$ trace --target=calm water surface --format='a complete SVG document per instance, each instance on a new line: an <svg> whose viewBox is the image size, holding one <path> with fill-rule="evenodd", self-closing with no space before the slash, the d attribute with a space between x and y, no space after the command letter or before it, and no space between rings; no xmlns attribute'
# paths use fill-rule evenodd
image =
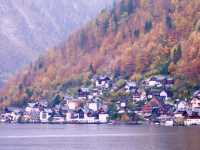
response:
<svg viewBox="0 0 200 150"><path fill-rule="evenodd" d="M102 125L22 125L0 124L0 150L200 150L200 127L152 127L142 126L124 126Z"/></svg>

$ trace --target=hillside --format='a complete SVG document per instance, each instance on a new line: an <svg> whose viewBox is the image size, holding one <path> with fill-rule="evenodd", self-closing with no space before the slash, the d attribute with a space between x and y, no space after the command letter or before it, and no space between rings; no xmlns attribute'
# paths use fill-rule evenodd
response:
<svg viewBox="0 0 200 150"><path fill-rule="evenodd" d="M1 106L9 105L24 100L43 98L49 98L58 93L63 93L58 89L67 84L69 80L73 79L73 81L80 80L86 82L91 73L120 74L122 77L137 80L153 75L160 74L166 74L175 77L176 81L176 90L185 93L189 93L191 89L199 88L200 82L200 5L200 1L194 0L123 0L113 5L113 10L102 10L95 20L90 22L83 28L70 35L67 41L63 44L53 49L49 50L47 54L39 58L36 62L17 74L8 84L6 88L2 91Z"/></svg>
<svg viewBox="0 0 200 150"><path fill-rule="evenodd" d="M67 38L70 33L84 24L88 21L95 17L98 12L103 8L110 5L111 1L107 0L90 0L90 4L84 0L75 0L77 1L69 0L48 0L48 2L41 0L31 0L27 1L21 0L13 0L9 1L3 0L0 3L0 69L0 81L6 79L9 74L13 73L17 70L20 69L29 63L37 58L43 52L48 48L56 45L62 42Z"/></svg>

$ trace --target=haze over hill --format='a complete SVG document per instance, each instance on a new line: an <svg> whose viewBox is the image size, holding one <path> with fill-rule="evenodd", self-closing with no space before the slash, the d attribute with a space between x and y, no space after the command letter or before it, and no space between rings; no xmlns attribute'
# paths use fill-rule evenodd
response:
<svg viewBox="0 0 200 150"><path fill-rule="evenodd" d="M88 0L69 0L6 0L2 0L0 3L0 69L0 78L6 78L7 75L14 72L18 69L22 67L26 64L37 58L39 54L48 48L56 45L66 39L70 32L79 27L88 21L96 15L103 8L109 5L113 1L109 0Z"/></svg>
<svg viewBox="0 0 200 150"><path fill-rule="evenodd" d="M65 94L66 90L66 85L71 84L68 80L86 82L88 81L91 71L98 74L119 74L123 78L138 81L154 75L170 75L176 79L175 88L176 93L182 92L187 94L191 90L199 87L200 83L200 22L200 1L194 0L123 0L115 4L112 10L102 10L98 17L89 23L84 27L73 33L65 43L56 48L49 50L47 54L42 57L21 72L14 78L9 83L2 93L0 105L5 106L18 103L20 101L26 101L31 99L36 100L42 97L51 100L52 97L59 93Z"/></svg>

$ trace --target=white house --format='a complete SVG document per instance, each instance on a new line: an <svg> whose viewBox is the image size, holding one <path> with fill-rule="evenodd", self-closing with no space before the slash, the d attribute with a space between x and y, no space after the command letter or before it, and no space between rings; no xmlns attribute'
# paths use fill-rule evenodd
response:
<svg viewBox="0 0 200 150"><path fill-rule="evenodd" d="M89 103L88 106L88 108L94 111L97 111L98 110L98 106L97 103Z"/></svg>
<svg viewBox="0 0 200 150"><path fill-rule="evenodd" d="M109 83L105 81L100 81L102 82L97 81L96 83L96 87L107 88L109 88Z"/></svg>
<svg viewBox="0 0 200 150"><path fill-rule="evenodd" d="M90 123L95 123L96 121L95 122L95 117L87 117L87 122Z"/></svg>
<svg viewBox="0 0 200 150"><path fill-rule="evenodd" d="M180 101L177 105L177 110L180 111L186 111L188 107L188 105L186 101Z"/></svg>
<svg viewBox="0 0 200 150"><path fill-rule="evenodd" d="M39 108L35 108L27 107L25 108L25 112L30 113L39 113L40 112Z"/></svg>
<svg viewBox="0 0 200 150"><path fill-rule="evenodd" d="M79 89L78 92L79 99L87 99L89 94L90 94L90 89L88 88L83 87Z"/></svg>
<svg viewBox="0 0 200 150"><path fill-rule="evenodd" d="M126 107L126 103L125 102L121 102L120 105L122 108Z"/></svg>
<svg viewBox="0 0 200 150"><path fill-rule="evenodd" d="M13 111L10 115L12 119L12 122L16 122L14 123L18 122L19 118L20 118L20 114L18 114L14 112Z"/></svg>
<svg viewBox="0 0 200 150"><path fill-rule="evenodd" d="M94 99L94 95L88 95L88 99L90 100Z"/></svg>
<svg viewBox="0 0 200 150"><path fill-rule="evenodd" d="M184 124L184 125L188 126L193 125L200 125L200 117L195 117L197 118L189 118L185 119Z"/></svg>
<svg viewBox="0 0 200 150"><path fill-rule="evenodd" d="M77 106L77 103L73 102L69 102L68 105L69 109L71 110L75 110Z"/></svg>
<svg viewBox="0 0 200 150"><path fill-rule="evenodd" d="M1 114L0 118L0 122L4 123L7 122L12 121L11 113L3 113L5 114Z"/></svg>
<svg viewBox="0 0 200 150"><path fill-rule="evenodd" d="M164 90L160 92L160 97L161 97L165 100L169 99L168 98L168 95L166 91L165 92Z"/></svg>
<svg viewBox="0 0 200 150"><path fill-rule="evenodd" d="M48 123L49 121L50 116L51 118L51 113L47 111L41 111L40 114L40 119L41 123Z"/></svg>
<svg viewBox="0 0 200 150"><path fill-rule="evenodd" d="M99 114L99 122L102 123L107 123L108 121L108 119L109 115L107 114Z"/></svg>
<svg viewBox="0 0 200 150"><path fill-rule="evenodd" d="M125 88L126 92L128 93L137 88L137 84L134 82L127 82Z"/></svg>
<svg viewBox="0 0 200 150"><path fill-rule="evenodd" d="M103 88L109 88L110 87L110 83L111 79L109 77L105 76L100 76L96 81L95 85L96 83L96 87Z"/></svg>
<svg viewBox="0 0 200 150"><path fill-rule="evenodd" d="M0 118L0 122L3 123L5 123L7 120L5 116L5 114L1 114Z"/></svg>
<svg viewBox="0 0 200 150"><path fill-rule="evenodd" d="M150 80L147 84L148 87L162 87L162 84L160 82L156 81L152 80L154 81Z"/></svg>
<svg viewBox="0 0 200 150"><path fill-rule="evenodd" d="M182 113L175 113L174 116L174 118L179 118L183 119L184 117Z"/></svg>
<svg viewBox="0 0 200 150"><path fill-rule="evenodd" d="M34 103L28 103L28 105L25 109L25 112L30 113L35 112L39 112L40 111L38 107L35 106L38 104Z"/></svg>
<svg viewBox="0 0 200 150"><path fill-rule="evenodd" d="M65 121L66 119L66 122L70 123L70 122L74 123L73 122L83 123L87 123L88 122L88 118L87 114L85 110L80 108L79 110L75 112L76 111L68 111L65 116L66 116Z"/></svg>
<svg viewBox="0 0 200 150"><path fill-rule="evenodd" d="M157 85L159 83L156 81L149 81L148 86L153 87Z"/></svg>
<svg viewBox="0 0 200 150"><path fill-rule="evenodd" d="M76 110L76 108L80 106L80 101L78 100L69 100L71 101L67 101L67 107L71 110Z"/></svg>
<svg viewBox="0 0 200 150"><path fill-rule="evenodd" d="M66 114L66 118L65 118L67 122L71 122L72 120L72 113L71 112L67 112Z"/></svg>
<svg viewBox="0 0 200 150"><path fill-rule="evenodd" d="M191 102L192 109L193 108L199 108L200 110L200 99L196 98L193 98Z"/></svg>

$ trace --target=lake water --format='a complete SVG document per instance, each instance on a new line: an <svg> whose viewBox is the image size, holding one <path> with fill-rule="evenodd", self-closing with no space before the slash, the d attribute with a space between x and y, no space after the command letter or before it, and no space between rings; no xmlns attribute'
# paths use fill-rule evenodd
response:
<svg viewBox="0 0 200 150"><path fill-rule="evenodd" d="M108 125L38 125L22 124L0 124L0 150L200 150L200 127L163 127L149 126L151 127L143 126L135 126L127 125L129 126L122 125L118 126Z"/></svg>

